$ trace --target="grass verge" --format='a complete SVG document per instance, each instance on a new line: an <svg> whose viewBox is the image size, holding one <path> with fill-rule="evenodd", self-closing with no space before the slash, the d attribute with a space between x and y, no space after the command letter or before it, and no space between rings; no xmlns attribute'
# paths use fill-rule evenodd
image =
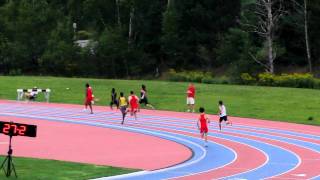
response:
<svg viewBox="0 0 320 180"><path fill-rule="evenodd" d="M320 125L320 90L289 88L267 87L228 85L196 84L196 108L202 106L206 108L207 113L217 114L217 101L222 100L225 102L229 115L235 116L256 118L315 125ZM91 84L95 97L99 99L98 105L108 105L110 100L110 92L112 87L116 88L117 92L123 91L128 96L130 89L139 92L142 83L146 85L149 93L149 100L157 109L175 111L186 111L186 90L188 83L167 82L163 81L131 80L113 80L97 79L75 78L42 77L18 76L11 77L7 76L0 76L0 99L16 99L16 88L31 88L34 86L41 88L48 88L52 89L51 98L51 102L83 104L84 98L84 86L87 81ZM43 101L42 96L38 101Z"/></svg>
<svg viewBox="0 0 320 180"><path fill-rule="evenodd" d="M16 179L13 173L10 178L6 178L4 173L1 169L0 175L0 179L12 179L35 180L83 180L102 177L110 176L128 173L136 171L136 170L119 168L106 166L101 166L85 164L68 162L52 160L47 160L28 158L14 157L13 160L16 170L18 177ZM0 159L1 163L5 157L1 155Z"/></svg>

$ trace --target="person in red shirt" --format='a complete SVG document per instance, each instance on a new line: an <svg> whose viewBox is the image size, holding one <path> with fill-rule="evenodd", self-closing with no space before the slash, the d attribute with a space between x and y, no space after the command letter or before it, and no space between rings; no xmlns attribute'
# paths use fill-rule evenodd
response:
<svg viewBox="0 0 320 180"><path fill-rule="evenodd" d="M200 114L201 113L199 118L197 122L198 129L200 130L201 138L203 138L205 142L205 146L207 147L207 141L208 127L208 123L210 123L210 121L208 117L207 117L205 113L205 109L202 107L200 107L199 110Z"/></svg>
<svg viewBox="0 0 320 180"><path fill-rule="evenodd" d="M193 84L191 83L190 83L188 88L187 91L187 105L188 107L187 112L192 112L190 111L194 112L195 96L195 88Z"/></svg>
<svg viewBox="0 0 320 180"><path fill-rule="evenodd" d="M89 107L92 115L93 113L92 106L93 96L92 89L88 83L86 83L86 92L85 96L86 94L85 99L85 111L89 105Z"/></svg>
<svg viewBox="0 0 320 180"><path fill-rule="evenodd" d="M137 119L137 115L136 114L138 110L139 106L139 98L135 95L133 91L132 92L131 90L130 95L128 98L131 110L130 109L131 115L131 116L134 115L135 119Z"/></svg>

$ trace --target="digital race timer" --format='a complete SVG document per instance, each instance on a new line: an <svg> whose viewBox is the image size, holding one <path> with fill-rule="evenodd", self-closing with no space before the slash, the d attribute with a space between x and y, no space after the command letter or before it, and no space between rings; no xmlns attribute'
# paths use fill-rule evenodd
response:
<svg viewBox="0 0 320 180"><path fill-rule="evenodd" d="M8 122L4 122L0 121L0 133L2 133L6 135L13 136L21 136L36 137L37 126L35 125L22 124L18 123Z"/></svg>

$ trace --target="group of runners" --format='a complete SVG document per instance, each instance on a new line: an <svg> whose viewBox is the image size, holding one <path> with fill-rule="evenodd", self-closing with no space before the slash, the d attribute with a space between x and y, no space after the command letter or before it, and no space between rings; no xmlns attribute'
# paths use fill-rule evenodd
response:
<svg viewBox="0 0 320 180"><path fill-rule="evenodd" d="M141 86L140 94L140 98L133 92L135 91L130 91L130 94L127 99L122 91L121 93L120 91L120 95L118 99L116 89L112 87L111 94L110 109L113 109L114 106L121 111L122 115L122 123L120 124L124 124L124 121L127 113L130 112L131 116L134 116L135 119L137 119L137 114L140 110L140 104L144 104L147 107L151 107L149 108L155 109L150 103L149 105L147 94L147 90L145 85ZM91 86L87 83L86 85L85 102L85 111L89 105L90 111L90 113L93 114L92 105L94 102L94 95L93 95Z"/></svg>
<svg viewBox="0 0 320 180"><path fill-rule="evenodd" d="M202 140L203 138L205 142L205 146L207 146L208 140L207 141L208 129L208 124L210 123L210 119L207 116L203 107L200 107L199 109L200 115L197 122L197 126L200 132ZM222 122L225 121L227 125L232 125L232 123L227 117L226 111L226 107L224 105L222 101L220 101L218 102L219 106L219 114L218 112L219 118L219 128L221 132L222 126Z"/></svg>
<svg viewBox="0 0 320 180"><path fill-rule="evenodd" d="M110 107L112 110L114 106L121 111L122 115L122 120L121 124L124 124L125 118L128 112L137 120L137 114L140 110L140 104L145 104L145 106L150 108L155 109L148 101L147 92L146 86L142 84L140 92L140 98L133 92L135 91L130 91L130 95L126 98L123 92L120 92L120 96L118 98L115 88L112 88L111 93L111 98ZM201 107L199 109L200 115L197 121L197 126L200 132L201 136L205 142L205 146L207 146L208 124L210 123L210 119L208 117L205 112L205 108ZM195 112L195 98L196 90L194 84L190 83L186 92L187 96L187 112ZM227 125L232 125L232 122L228 119L227 114L226 108L221 99L218 103L219 126L220 132L222 128L222 122L226 122ZM85 110L89 106L91 115L93 113L92 106L94 100L94 96L92 92L92 89L87 82L86 87Z"/></svg>
<svg viewBox="0 0 320 180"><path fill-rule="evenodd" d="M201 107L199 109L200 114L197 122L197 126L200 132L201 136L201 138L203 138L205 142L205 146L207 146L208 125L210 123L210 119L208 117L205 112L205 108ZM187 112L195 112L195 97L196 91L195 86L191 83L190 83L187 90ZM224 122L228 125L232 125L232 122L228 119L227 114L226 108L222 100L218 101L218 107L219 125L219 129L221 132L222 128L222 122Z"/></svg>

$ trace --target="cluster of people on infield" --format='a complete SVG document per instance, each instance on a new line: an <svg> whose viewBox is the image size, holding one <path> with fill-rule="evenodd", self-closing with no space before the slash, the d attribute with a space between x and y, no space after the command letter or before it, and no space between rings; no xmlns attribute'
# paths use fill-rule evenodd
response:
<svg viewBox="0 0 320 180"><path fill-rule="evenodd" d="M115 105L117 109L119 109L122 115L122 120L121 124L124 124L125 118L129 111L132 117L133 115L136 120L137 118L137 114L140 110L140 104L144 104L146 107L150 107L151 109L155 109L148 101L148 96L146 86L142 84L140 92L140 98L133 92L135 91L130 91L130 96L126 97L123 92L120 92L120 96L118 98L115 88L112 88L111 95L110 107L112 110ZM207 146L208 124L210 123L210 119L208 117L205 112L205 108L201 107L199 109L200 114L197 122L197 126L200 132L201 136L205 142L205 146ZM195 112L195 98L196 90L194 84L190 83L187 89L187 112ZM232 125L232 122L228 118L226 108L223 101L220 100L218 103L219 128L221 132L222 126L221 127L223 121L228 125ZM88 106L90 109L90 113L93 114L92 104L94 103L94 97L93 92L91 87L87 82L86 86L85 99L85 109L86 111Z"/></svg>

